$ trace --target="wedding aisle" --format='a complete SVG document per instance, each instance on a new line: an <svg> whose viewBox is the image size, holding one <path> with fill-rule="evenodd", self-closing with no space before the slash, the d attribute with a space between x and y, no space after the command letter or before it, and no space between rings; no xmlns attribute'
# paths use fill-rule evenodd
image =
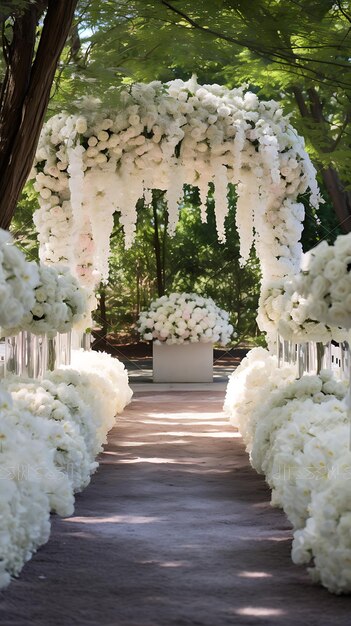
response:
<svg viewBox="0 0 351 626"><path fill-rule="evenodd" d="M101 466L89 487L77 498L75 515L67 520L55 519L50 540L25 567L19 579L1 594L0 626L169 626L275 625L344 626L350 622L350 598L332 596L326 590L311 583L304 568L293 565L290 558L291 530L283 513L270 507L270 493L263 480L250 466L241 439L221 412L224 395L222 391L198 391L136 392L132 403L119 419L116 428L110 433L109 444L101 458Z"/></svg>

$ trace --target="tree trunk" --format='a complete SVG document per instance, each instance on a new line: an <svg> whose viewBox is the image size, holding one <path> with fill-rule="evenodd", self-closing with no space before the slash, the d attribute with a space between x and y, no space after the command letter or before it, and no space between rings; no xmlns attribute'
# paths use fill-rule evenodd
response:
<svg viewBox="0 0 351 626"><path fill-rule="evenodd" d="M100 288L100 294L99 303L100 317L99 321L101 326L101 333L103 337L107 337L106 336L108 332L108 326L109 326L107 318L106 299L106 291L105 287L101 283Z"/></svg>
<svg viewBox="0 0 351 626"><path fill-rule="evenodd" d="M10 43L5 41L4 52L7 68L0 98L0 227L8 229L20 194L31 170L40 133L43 124L57 65L71 26L77 0L48 0L48 2L37 2L31 5L22 13L15 17L13 29L13 38ZM33 62L36 33L39 17L47 5L47 10L37 51Z"/></svg>
<svg viewBox="0 0 351 626"><path fill-rule="evenodd" d="M138 319L140 313L141 305L140 287L141 279L141 275L140 268L139 264L137 264L136 271L136 312L135 319Z"/></svg>
<svg viewBox="0 0 351 626"><path fill-rule="evenodd" d="M346 234L351 232L351 193L345 190L338 174L334 168L330 167L320 171L326 188L332 201L335 212L342 230Z"/></svg>
<svg viewBox="0 0 351 626"><path fill-rule="evenodd" d="M159 223L157 211L158 207L158 202L161 196L159 194L156 190L153 190L152 206L153 210L154 224L154 247L156 263L156 272L157 286L158 296L160 297L164 295L164 286L162 264L162 253L160 240L159 227Z"/></svg>
<svg viewBox="0 0 351 626"><path fill-rule="evenodd" d="M167 246L168 236L167 238L168 218L168 212L166 211L165 210L164 229L162 243L162 273L163 283L164 293L166 290L166 264Z"/></svg>
<svg viewBox="0 0 351 626"><path fill-rule="evenodd" d="M338 173L332 166L326 168L320 167L320 172L331 201L340 226L343 232L347 233L351 232L351 193L346 191ZM308 104L300 88L296 87L293 91L301 116L306 120L310 119L319 124L327 137L328 132L324 118L323 111L323 106L318 93L314 88L308 89ZM332 152L332 147L321 148L317 145L317 149L327 153ZM333 139L329 143L333 145Z"/></svg>

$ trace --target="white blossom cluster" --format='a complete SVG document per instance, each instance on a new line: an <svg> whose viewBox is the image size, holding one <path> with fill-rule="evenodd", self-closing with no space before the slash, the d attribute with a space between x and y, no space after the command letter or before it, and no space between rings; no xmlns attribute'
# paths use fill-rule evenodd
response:
<svg viewBox="0 0 351 626"><path fill-rule="evenodd" d="M14 378L5 379L6 390L0 387L0 588L10 583L10 575L17 575L38 547L48 540L50 532L50 511L55 512L62 516L72 515L74 507L74 493L80 491L89 483L91 475L99 464L94 459L101 451L108 431L114 425L116 413L121 412L131 398L132 393L128 385L128 376L122 364L108 355L98 353L90 354L78 352L74 356L74 369L68 368L49 373L43 381Z"/></svg>
<svg viewBox="0 0 351 626"><path fill-rule="evenodd" d="M308 253L308 258L305 269L298 276L296 282L296 289L306 300L306 308L311 319L327 324L351 329L351 234L338 236L333 246L323 241Z"/></svg>
<svg viewBox="0 0 351 626"><path fill-rule="evenodd" d="M272 490L272 504L283 508L294 527L292 554L293 562L310 564L312 577L334 593L351 593L351 507L350 503L351 487L351 454L349 446L350 432L349 416L345 401L346 385L333 379L331 372L324 371L318 376L304 376L298 380L293 380L293 371L289 365L279 370L274 356L262 349L254 349L232 375L228 386L225 407L226 411L234 425L239 427L250 454L251 463L258 472L265 474L268 483Z"/></svg>
<svg viewBox="0 0 351 626"><path fill-rule="evenodd" d="M278 332L285 339L294 343L315 342L327 343L332 340L339 342L347 341L349 333L345 328L317 321L311 313L311 307L309 299L302 296L299 292L301 281L301 274L271 282L261 293L259 311L257 319L260 326L265 328L272 336Z"/></svg>
<svg viewBox="0 0 351 626"><path fill-rule="evenodd" d="M233 333L233 327L229 322L229 314L218 307L211 298L205 298L193 293L172 293L168 296L163 296L152 302L148 311L141 312L138 321L138 329L142 338L147 341L154 341L158 343L177 344L200 342L207 343L218 343L224 346L228 344Z"/></svg>
<svg viewBox="0 0 351 626"><path fill-rule="evenodd" d="M12 237L7 231L0 229L0 326L6 328L10 326L19 324L25 314L27 314L33 306L35 301L34 290L39 284L38 268L36 264L27 262L23 253L14 244Z"/></svg>
<svg viewBox="0 0 351 626"><path fill-rule="evenodd" d="M38 267L38 285L34 290L34 304L19 322L18 327L11 327L6 329L6 335L15 334L21 330L26 330L34 334L47 334L53 337L57 332L66 333L83 321L87 327L87 299L83 289L67 268L60 266L54 267L41 264Z"/></svg>
<svg viewBox="0 0 351 626"><path fill-rule="evenodd" d="M88 312L87 294L67 267L60 266L56 268L26 261L24 254L14 245L11 235L0 228L0 324L2 336L14 334L22 330L27 330L35 334L48 334L64 333L80 325L88 326Z"/></svg>
<svg viewBox="0 0 351 626"><path fill-rule="evenodd" d="M273 391L289 382L294 382L296 374L296 368L285 363L282 367L278 368L277 357L260 347L250 350L239 366L229 378L224 405L224 411L228 415L233 426L238 428L249 450L251 450L255 426L253 418L253 411L262 401L263 394L269 396Z"/></svg>
<svg viewBox="0 0 351 626"><path fill-rule="evenodd" d="M305 207L296 201L299 194L309 189L311 193L311 203L317 207L319 198L314 169L304 148L303 140L296 133L275 101L263 101L243 87L231 90L219 85L200 85L194 77L185 82L179 79L167 83L133 84L120 92L120 108L116 111L101 111L97 100L86 99L80 103L80 111L76 115L60 114L51 118L43 129L33 169L34 185L39 195L40 207L34 217L39 235L41 258L47 263L67 263L91 290L101 278L106 279L108 274L109 240L113 225L113 213L120 210L127 246L132 245L135 229L137 201L143 197L149 204L153 188L165 190L168 204L170 233L175 231L184 183L198 186L202 205L202 219L206 220L206 201L210 183L214 183L214 199L219 240L225 239L224 221L228 211L227 199L228 183L235 184L238 195L236 221L241 243L242 261L247 259L254 240L261 263L263 280L279 277L298 271L301 253L300 238Z"/></svg>

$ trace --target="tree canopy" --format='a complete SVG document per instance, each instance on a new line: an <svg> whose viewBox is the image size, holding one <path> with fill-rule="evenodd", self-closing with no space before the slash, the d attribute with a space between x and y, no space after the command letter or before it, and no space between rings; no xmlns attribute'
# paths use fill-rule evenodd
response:
<svg viewBox="0 0 351 626"><path fill-rule="evenodd" d="M307 5L300 0L259 0L253 4L250 0L215 0L211 3L201 0L195 3L188 0L155 0L147 3L139 0L101 3L95 0L85 3L79 27L81 50L76 59L79 70L78 76L70 74L61 94L69 99L72 91L85 89L90 80L95 92L104 91L104 99L114 99L116 85L123 80L166 80L187 76L195 71L201 82L221 82L231 87L246 82L265 97L280 99L285 110L291 113L293 122L301 134L306 137L307 147L318 168L343 230L348 232L351 228L351 197L349 192L351 91L350 40L351 13L349 1L314 0Z"/></svg>

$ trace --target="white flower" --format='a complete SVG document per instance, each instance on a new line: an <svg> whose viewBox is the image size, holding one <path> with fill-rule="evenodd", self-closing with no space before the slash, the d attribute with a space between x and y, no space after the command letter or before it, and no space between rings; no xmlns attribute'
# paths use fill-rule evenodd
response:
<svg viewBox="0 0 351 626"><path fill-rule="evenodd" d="M228 321L228 314L217 307L211 298L205 298L192 294L183 294L173 293L168 296L163 296L150 304L150 311L139 314L138 326L142 339L149 340L164 341L169 344L202 341L220 342L223 346L228 343L233 332L233 328Z"/></svg>
<svg viewBox="0 0 351 626"><path fill-rule="evenodd" d="M299 292L305 295L310 316L316 320L335 327L343 327L347 329L351 327L351 314L349 296L350 296L351 280L349 261L351 249L351 240L349 235L337 237L335 244L329 247L325 241L318 245L306 258L304 272L297 278L296 285Z"/></svg>
<svg viewBox="0 0 351 626"><path fill-rule="evenodd" d="M318 376L305 376L295 382L293 370L289 365L278 369L275 357L261 349L254 349L247 356L231 377L228 387L225 408L234 424L239 427L249 451L252 464L259 471L265 474L267 482L272 489L272 504L283 508L295 528L292 554L293 562L309 564L313 560L313 568L310 572L314 580L319 581L333 593L349 593L351 589L351 571L350 567L351 541L350 529L351 521L350 495L351 455L349 448L349 416L344 400L347 389L345 385L333 379L331 372L324 371Z"/></svg>
<svg viewBox="0 0 351 626"><path fill-rule="evenodd" d="M345 272L345 268L344 264L339 261L335 259L331 259L325 266L324 270L324 274L325 278L331 282L338 279L342 277Z"/></svg>
<svg viewBox="0 0 351 626"><path fill-rule="evenodd" d="M87 130L87 119L84 117L78 117L78 118L76 121L75 127L77 132L81 134L85 133Z"/></svg>

